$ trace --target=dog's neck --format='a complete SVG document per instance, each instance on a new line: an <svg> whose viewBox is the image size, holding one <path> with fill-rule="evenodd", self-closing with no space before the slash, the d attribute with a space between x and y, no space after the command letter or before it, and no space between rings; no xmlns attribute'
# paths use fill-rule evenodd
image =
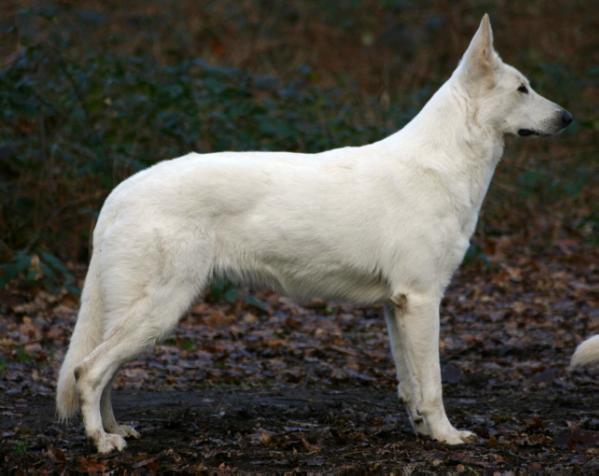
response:
<svg viewBox="0 0 599 476"><path fill-rule="evenodd" d="M392 147L400 154L410 153L411 149L420 151L418 155L412 158L420 162L433 164L441 162L459 167L463 165L472 166L474 162L494 169L503 154L504 141L503 135L479 122L476 102L468 96L452 77L437 91L414 118L399 131L384 139L380 143ZM422 153L423 149L430 154Z"/></svg>
<svg viewBox="0 0 599 476"><path fill-rule="evenodd" d="M477 113L475 104L456 82L453 76L436 92L419 113L402 129L378 143L391 155L402 161L434 171L442 178L463 218L465 231L472 234L476 223L476 219L497 164L503 155L504 145L503 135L477 122Z"/></svg>

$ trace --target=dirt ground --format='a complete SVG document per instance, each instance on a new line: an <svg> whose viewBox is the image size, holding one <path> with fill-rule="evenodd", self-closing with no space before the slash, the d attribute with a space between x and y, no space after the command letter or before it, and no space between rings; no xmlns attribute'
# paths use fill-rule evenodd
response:
<svg viewBox="0 0 599 476"><path fill-rule="evenodd" d="M226 300L210 298L195 305L170 339L122 369L116 381L115 410L118 420L132 424L141 432L141 440L132 440L122 453L99 456L85 439L79 417L67 425L58 424L53 413L54 380L76 316L78 301L65 293L53 295L39 290L15 287L0 295L0 463L3 473L47 473L108 472L145 474L171 472L194 473L284 472L293 473L475 473L547 472L565 474L595 474L599 472L599 388L596 370L567 373L569 358L578 341L597 332L597 258L592 249L552 249L547 255L502 254L498 245L493 263L465 265L451 286L441 308L442 332L441 347L445 402L449 417L457 427L475 431L480 436L478 443L452 448L414 435L396 395L394 373L380 307L357 307L315 300L301 305L277 294L242 291Z"/></svg>
<svg viewBox="0 0 599 476"><path fill-rule="evenodd" d="M596 214L597 97L596 10L592 2L369 1L357 2L187 1L69 2L2 2L0 20L0 100L0 191L0 282L11 268L17 277L0 290L0 474L165 474L273 473L374 474L599 474L599 369L567 373L570 356L580 341L599 332L599 279ZM477 443L450 448L414 435L396 395L396 380L380 306L361 307L315 300L301 304L273 293L217 286L185 316L173 336L118 372L114 395L116 418L136 427L142 435L122 452L100 457L86 440L79 416L66 426L56 421L53 404L56 376L74 325L79 304L75 295L51 287L82 285L92 220L110 188L140 166L189 151L276 149L310 151L380 139L385 131L396 130L451 71L485 11L492 15L497 47L504 59L531 75L540 92L572 110L577 120L570 132L552 141L508 140L506 158L498 170L468 256L448 290L441 309L441 352L445 404L452 423L480 435Z"/></svg>
<svg viewBox="0 0 599 476"><path fill-rule="evenodd" d="M9 472L32 471L61 472L66 469L87 471L190 472L326 472L347 473L375 471L409 473L435 472L542 471L566 472L570 474L595 474L599 470L598 435L597 394L597 387L591 380L562 378L549 384L541 382L523 389L507 379L494 385L481 385L483 374L446 387L446 403L449 413L457 424L475 431L482 437L477 444L451 448L414 436L391 388L345 385L329 389L314 387L253 388L227 387L187 391L147 392L117 392L115 407L123 421L132 422L143 434L139 441L131 441L123 454L97 456L85 439L79 422L65 426L55 423L52 399L48 397L14 398L0 397L1 409L15 409L1 424L4 436L17 426L21 435L28 435L27 448L21 451L3 451L4 467Z"/></svg>

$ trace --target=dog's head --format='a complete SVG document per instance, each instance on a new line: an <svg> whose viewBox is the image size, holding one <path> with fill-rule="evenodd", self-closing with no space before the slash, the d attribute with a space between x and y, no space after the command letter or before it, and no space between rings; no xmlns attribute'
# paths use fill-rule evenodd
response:
<svg viewBox="0 0 599 476"><path fill-rule="evenodd" d="M454 74L458 86L467 96L473 106L473 114L477 122L484 127L490 127L502 134L517 134L521 136L538 135L553 135L567 127L572 121L572 115L562 107L541 96L533 90L525 76L513 67L504 63L493 48L493 35L489 17L485 14L460 63Z"/></svg>

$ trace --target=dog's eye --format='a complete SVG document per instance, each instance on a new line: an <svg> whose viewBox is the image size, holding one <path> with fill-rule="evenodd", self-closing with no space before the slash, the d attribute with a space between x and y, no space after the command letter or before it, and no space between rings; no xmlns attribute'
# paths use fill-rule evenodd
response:
<svg viewBox="0 0 599 476"><path fill-rule="evenodd" d="M519 93L520 92L526 94L529 92L527 87L523 84L518 88Z"/></svg>

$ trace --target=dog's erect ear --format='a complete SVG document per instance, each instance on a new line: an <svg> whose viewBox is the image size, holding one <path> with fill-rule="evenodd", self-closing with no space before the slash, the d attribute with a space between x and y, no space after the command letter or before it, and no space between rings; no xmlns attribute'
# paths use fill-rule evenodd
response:
<svg viewBox="0 0 599 476"><path fill-rule="evenodd" d="M490 21L488 14L485 14L482 19L480 25L462 58L458 68L459 74L462 80L470 84L475 81L488 81L492 86L494 68L498 63L498 56L493 47L493 34Z"/></svg>

